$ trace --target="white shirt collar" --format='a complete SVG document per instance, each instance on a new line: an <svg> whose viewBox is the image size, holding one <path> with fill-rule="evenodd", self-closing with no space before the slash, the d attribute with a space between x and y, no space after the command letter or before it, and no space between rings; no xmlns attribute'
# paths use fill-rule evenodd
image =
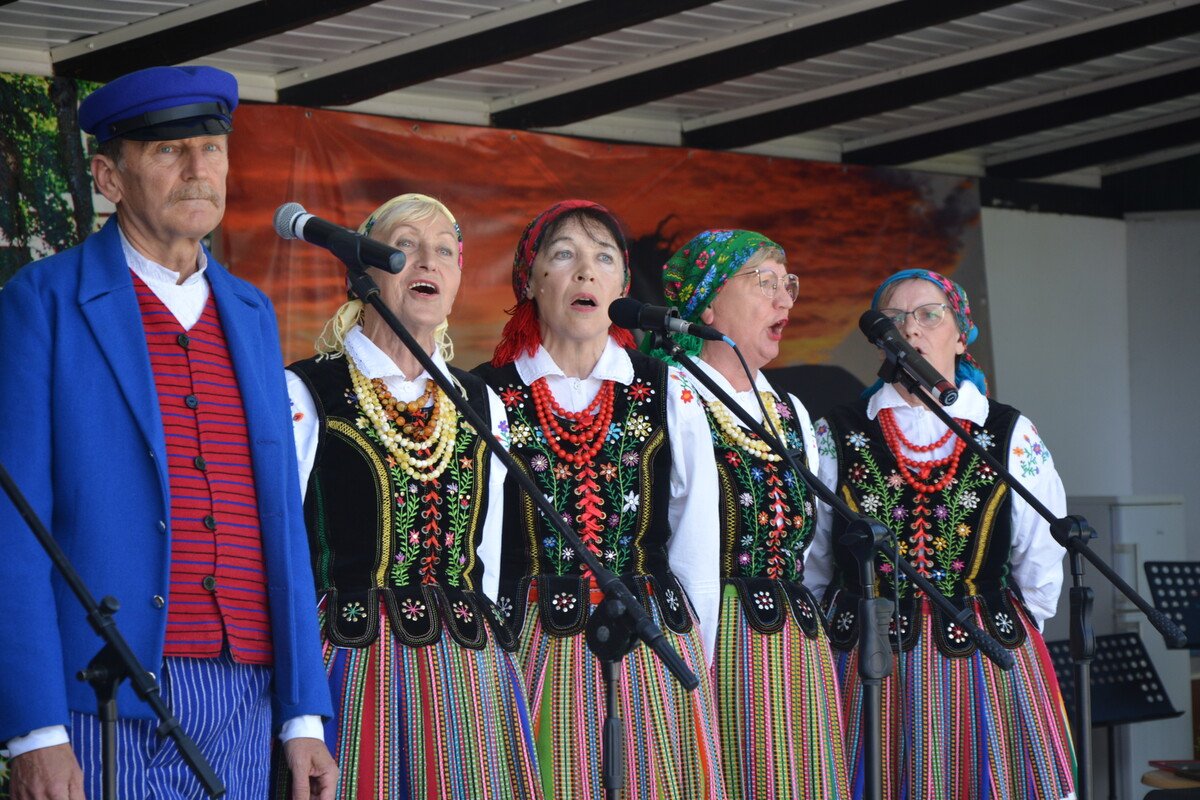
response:
<svg viewBox="0 0 1200 800"><path fill-rule="evenodd" d="M974 424L981 425L986 421L989 409L987 398L979 391L975 384L968 381L958 387L959 393L956 402L944 408L951 416L958 419L966 419ZM912 413L931 413L924 405L910 406L900 395L893 384L886 384L868 400L867 417L873 420L883 408L892 408L901 413L906 410Z"/></svg>
<svg viewBox="0 0 1200 800"><path fill-rule="evenodd" d="M614 381L623 385L631 385L634 378L634 368L628 353L613 340L610 335L598 361L588 377L593 379ZM518 374L524 384L529 385L540 378L552 376L567 377L543 345L539 345L537 352L532 356L522 355L515 363Z"/></svg>
<svg viewBox="0 0 1200 800"><path fill-rule="evenodd" d="M361 325L357 325L345 335L345 349L348 357L352 358L356 366L363 375L369 379L379 379L397 378L405 382L415 382L429 378L428 372L423 370L420 374L412 378L405 376L388 355L363 333ZM448 366L439 349L435 346L430 356L437 369L446 377L450 377Z"/></svg>
<svg viewBox="0 0 1200 800"><path fill-rule="evenodd" d="M191 287L206 279L202 276L209 264L203 247L199 248L197 260L197 270L186 278L182 284L178 283L179 273L147 258L134 248L118 225L118 230L123 251L129 267L146 285Z"/></svg>
<svg viewBox="0 0 1200 800"><path fill-rule="evenodd" d="M711 377L718 386L736 399L744 396L749 399L751 404L756 405L749 390L742 392L735 390L729 380L720 372L701 358L694 358L693 360L707 376ZM759 392L775 393L760 369L755 375L754 388ZM692 379L690 382L704 401L708 402L715 399L715 395L697 380Z"/></svg>

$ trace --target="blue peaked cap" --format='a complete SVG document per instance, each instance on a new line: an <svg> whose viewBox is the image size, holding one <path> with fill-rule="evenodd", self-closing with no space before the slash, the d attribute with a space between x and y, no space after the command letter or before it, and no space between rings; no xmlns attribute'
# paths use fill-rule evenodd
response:
<svg viewBox="0 0 1200 800"><path fill-rule="evenodd" d="M232 114L238 103L237 79L228 72L208 66L176 67L161 66L140 70L117 78L92 93L79 105L79 126L103 143L118 136L139 141L156 141L225 134L232 130Z"/></svg>

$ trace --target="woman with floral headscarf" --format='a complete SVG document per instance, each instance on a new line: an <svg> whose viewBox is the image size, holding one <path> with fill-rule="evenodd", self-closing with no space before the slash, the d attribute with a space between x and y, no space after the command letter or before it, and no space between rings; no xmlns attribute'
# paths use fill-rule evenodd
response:
<svg viewBox="0 0 1200 800"><path fill-rule="evenodd" d="M725 781L731 795L749 800L788 797L849 798L836 676L827 638L815 600L802 585L805 553L813 533L815 516L811 491L756 434L751 433L715 395L696 385L707 416L720 477L717 485L721 524L720 562L723 591L715 670ZM805 459L811 471L817 469L817 448L808 414L797 398L774 389L760 370L778 355L782 334L799 289L798 277L787 272L784 249L763 235L745 230L708 230L694 237L667 262L662 273L666 300L685 320L714 326L738 344L753 377L747 375L730 345L674 335L677 342L742 409L763 423L760 399L772 426L796 457Z"/></svg>
<svg viewBox="0 0 1200 800"><path fill-rule="evenodd" d="M476 370L499 394L507 412L507 441L512 455L602 563L623 578L694 672L704 677L715 628L719 583L713 553L717 544L716 506L710 490L716 479L703 413L681 374L633 350L630 332L609 324L607 307L629 290L628 253L620 223L607 209L590 201L560 201L535 218L525 230L514 259L513 284L517 301L492 362ZM600 597L593 578L569 543L546 523L512 479L506 486L506 515L498 605L511 619L526 679L546 798L603 798L601 766L605 692L599 660L587 649L583 630ZM684 691L646 646L640 643L622 661L619 677L618 714L624 720L625 798L723 798L714 708L706 680L695 693Z"/></svg>
<svg viewBox="0 0 1200 800"><path fill-rule="evenodd" d="M980 653L962 629L904 581L886 557L876 557L876 578L881 596L900 598L890 633L896 660L883 686L883 797L941 800L1053 799L1073 796L1073 752L1059 687L1039 628L1054 613L1062 581L1062 549L1051 536L1048 525L905 387L877 383L856 403L838 408L817 424L822 479L856 509L882 520L892 531L899 554L1012 653L1016 668L1004 672ZM985 377L966 351L977 335L966 294L956 283L928 270L904 270L883 282L871 305L892 320L913 348L943 375L954 375L960 395L947 409L973 438L998 458L1056 515L1065 515L1065 493L1050 455L1032 423L1015 409L987 398ZM818 595L824 593L844 699L853 781L862 781L861 720L862 693L857 664L859 572L851 555L838 541L847 524L823 506L805 582Z"/></svg>
<svg viewBox="0 0 1200 800"><path fill-rule="evenodd" d="M487 453L478 435L373 308L351 299L327 324L316 357L291 365L287 374L320 610L325 662L336 714L325 726L326 739L342 771L337 798L541 798L535 755L520 676L510 652L514 643L489 595L495 595L503 504L504 467ZM497 433L504 408L478 378L445 364L453 356L445 325L462 278L462 238L452 213L441 203L425 195L405 194L386 202L362 224L360 231L405 253L408 263L399 275L371 270L384 302Z"/></svg>

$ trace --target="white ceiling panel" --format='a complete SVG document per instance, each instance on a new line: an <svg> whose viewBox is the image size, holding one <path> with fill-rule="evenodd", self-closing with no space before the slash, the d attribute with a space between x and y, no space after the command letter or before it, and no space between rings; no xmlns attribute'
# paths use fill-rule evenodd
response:
<svg viewBox="0 0 1200 800"><path fill-rule="evenodd" d="M655 6L614 0L383 0L320 19L312 13L286 31L271 25L260 0L18 0L0 4L0 70L51 71L67 63L83 77L109 53L127 61L145 38L166 35L188 21L243 12L265 18L258 36L231 29L229 42L193 55L190 62L219 66L237 73L247 94L259 100L302 91L320 81L379 86L349 107L380 113L477 124L528 108L568 109L572 122L539 126L566 134L658 143L681 143L722 126L754 132L770 120L764 140L730 145L734 149L799 157L852 158L858 150L902 145L914 137L1082 98L1119 86L1162 85L1162 75L1178 73L1187 82L1200 61L1200 0L1025 0L916 26L897 21L896 9L936 8L922 0L722 0L652 16ZM1200 107L1200 83L1181 86L1160 102L1124 103L1119 111L941 154L927 163L971 164L978 170L1014 154L1103 139L1106 131L1135 130L1182 118ZM1105 31L1140 31L1129 46L1112 45L1102 52L1022 75L996 73L962 91L915 91L913 79L942 70L989 70L990 58L1054 45L1069 53L1078 38ZM763 59L778 50L774 39L841 24L843 32L861 19L872 33L840 49L797 51L794 61ZM835 123L805 127L805 109L845 97L854 114L843 113ZM407 81L383 64L428 52L436 54L438 71L419 70ZM459 40L474 35L499 57L481 59ZM582 20L580 29L532 24L543 16ZM1164 15L1174 21L1161 36L1145 34L1145 24ZM597 8L630 16L608 26ZM1153 162L1149 154L1126 160L1131 163ZM508 41L497 31L520 31Z"/></svg>

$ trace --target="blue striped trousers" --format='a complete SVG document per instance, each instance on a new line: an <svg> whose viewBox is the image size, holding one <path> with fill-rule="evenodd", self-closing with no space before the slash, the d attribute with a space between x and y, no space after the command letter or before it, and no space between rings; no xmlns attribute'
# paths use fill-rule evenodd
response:
<svg viewBox="0 0 1200 800"><path fill-rule="evenodd" d="M237 663L226 653L213 659L165 658L159 683L164 701L228 788L225 800L261 800L267 797L271 742L271 668ZM206 794L171 739L157 736L157 720L120 719L117 724L117 788L119 800L205 800ZM102 798L101 725L98 716L71 711L71 742L83 769L85 793L89 800Z"/></svg>

